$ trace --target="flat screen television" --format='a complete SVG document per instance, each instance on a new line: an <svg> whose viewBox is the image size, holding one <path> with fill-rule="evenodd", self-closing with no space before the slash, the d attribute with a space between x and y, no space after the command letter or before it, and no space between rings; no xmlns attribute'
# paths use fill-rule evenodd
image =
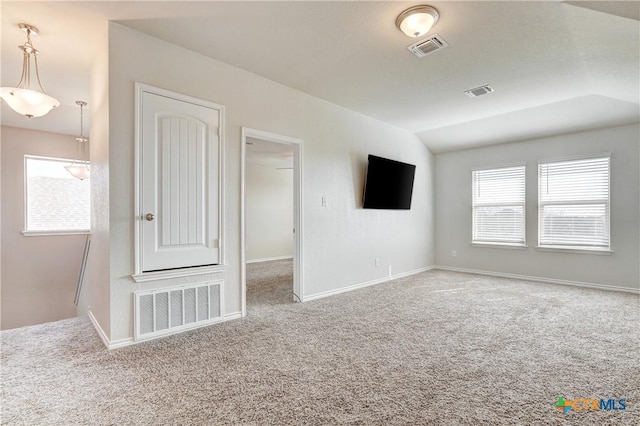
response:
<svg viewBox="0 0 640 426"><path fill-rule="evenodd" d="M363 200L363 208L368 209L380 209L409 210L411 206L412 193L416 166L401 162L372 155L369 155L365 184Z"/></svg>

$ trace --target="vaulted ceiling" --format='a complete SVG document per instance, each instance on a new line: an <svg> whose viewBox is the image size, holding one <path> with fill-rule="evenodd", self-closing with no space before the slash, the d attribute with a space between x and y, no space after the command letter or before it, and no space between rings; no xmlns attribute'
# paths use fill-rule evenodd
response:
<svg viewBox="0 0 640 426"><path fill-rule="evenodd" d="M89 100L89 74L98 41L105 36L106 20L113 20L137 30L415 133L432 151L438 152L640 122L640 1L605 2L517 1L439 1L427 2L438 9L441 18L429 34L439 34L450 46L420 59L405 48L416 41L402 34L395 26L395 17L408 7L425 2L344 1L250 2L16 2L2 1L2 87L17 84L22 60L17 45L24 43L24 34L16 28L19 21L39 26L42 33L32 40L40 52L40 71L46 91L63 103L46 117L28 120L2 105L2 124L72 134L78 133L77 99ZM489 83L495 92L471 99L463 91Z"/></svg>

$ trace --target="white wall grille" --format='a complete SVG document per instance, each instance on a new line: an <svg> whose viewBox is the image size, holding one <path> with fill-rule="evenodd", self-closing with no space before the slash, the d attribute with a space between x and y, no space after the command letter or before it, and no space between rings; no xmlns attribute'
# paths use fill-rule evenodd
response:
<svg viewBox="0 0 640 426"><path fill-rule="evenodd" d="M216 281L154 290L140 291L134 293L135 329L134 337L136 341L152 338L222 321L222 281Z"/></svg>
<svg viewBox="0 0 640 426"><path fill-rule="evenodd" d="M484 95L489 93L493 93L495 91L492 87L488 85L484 85L476 88L465 91L464 93L468 96L472 98Z"/></svg>

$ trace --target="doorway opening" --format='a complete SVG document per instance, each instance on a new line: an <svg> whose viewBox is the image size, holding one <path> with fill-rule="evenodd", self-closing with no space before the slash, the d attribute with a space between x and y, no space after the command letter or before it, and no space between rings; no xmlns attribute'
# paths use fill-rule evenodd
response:
<svg viewBox="0 0 640 426"><path fill-rule="evenodd" d="M241 275L242 294L241 309L243 317L247 315L247 292L251 291L252 300L258 300L262 303L276 303L280 300L303 302L302 264L302 140L285 136L243 127L242 132L241 163Z"/></svg>

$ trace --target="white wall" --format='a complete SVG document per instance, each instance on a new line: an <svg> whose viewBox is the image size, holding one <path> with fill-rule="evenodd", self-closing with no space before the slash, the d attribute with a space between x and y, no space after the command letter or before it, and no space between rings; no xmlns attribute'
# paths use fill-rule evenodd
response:
<svg viewBox="0 0 640 426"><path fill-rule="evenodd" d="M83 287L83 293L78 305L79 313L89 313L99 325L104 333L103 339L108 339L110 335L110 258L111 254L110 227L110 193L111 189L109 168L110 162L109 129L109 72L108 25L105 21L104 27L94 29L103 32L104 36L100 44L95 46L96 57L91 71L90 86L90 99L88 103L91 115L91 125L90 129L91 147L90 157L91 165L91 222L92 238L85 276L86 282Z"/></svg>
<svg viewBox="0 0 640 426"><path fill-rule="evenodd" d="M1 291L2 291L2 240L2 209L3 211L2 204L3 195L2 186L2 171L1 173L2 167L0 168L0 297L2 297ZM0 166L1 166L3 157L2 152L2 131L0 127ZM0 299L0 331L2 328L2 320L1 316L2 312L1 301ZM1 299L4 300L4 298Z"/></svg>
<svg viewBox="0 0 640 426"><path fill-rule="evenodd" d="M507 144L436 155L436 263L443 266L555 279L560 280L637 289L640 264L639 216L640 204L637 184L639 180L639 127L634 125ZM537 240L537 160L578 156L604 152L611 152L611 242L614 253L610 255L563 253L536 250ZM484 248L470 246L471 236L471 169L498 166L526 161L526 227L527 249ZM451 254L452 250L457 250L458 256L454 258Z"/></svg>
<svg viewBox="0 0 640 426"><path fill-rule="evenodd" d="M245 192L246 202L246 241L247 261L251 261L290 256L293 256L293 169L278 169L272 164L263 164L256 162L247 162L246 173L246 188Z"/></svg>
<svg viewBox="0 0 640 426"><path fill-rule="evenodd" d="M226 105L225 164L225 315L240 313L241 297L239 253L240 160L241 126L304 139L304 295L308 296L388 276L388 266L393 265L394 275L433 265L433 157L421 142L412 134L195 53L134 31L115 23L109 23L109 117L108 138L109 208L96 221L109 220L110 325L102 327L113 343L133 336L132 292L136 290L174 285L185 280L167 280L136 285L130 277L133 272L134 116L134 82L140 82ZM413 205L411 211L373 211L360 209L364 171L368 152L417 165ZM323 195L330 201L326 208L320 202ZM373 266L375 257L382 259L380 267Z"/></svg>
<svg viewBox="0 0 640 426"><path fill-rule="evenodd" d="M76 316L76 307L73 303L86 235L24 236L21 232L24 228L24 155L33 155L72 159L76 154L76 142L73 136L21 129L3 126L1 129L2 151L2 251L0 262L2 266L1 313L1 329L7 329L53 321Z"/></svg>

